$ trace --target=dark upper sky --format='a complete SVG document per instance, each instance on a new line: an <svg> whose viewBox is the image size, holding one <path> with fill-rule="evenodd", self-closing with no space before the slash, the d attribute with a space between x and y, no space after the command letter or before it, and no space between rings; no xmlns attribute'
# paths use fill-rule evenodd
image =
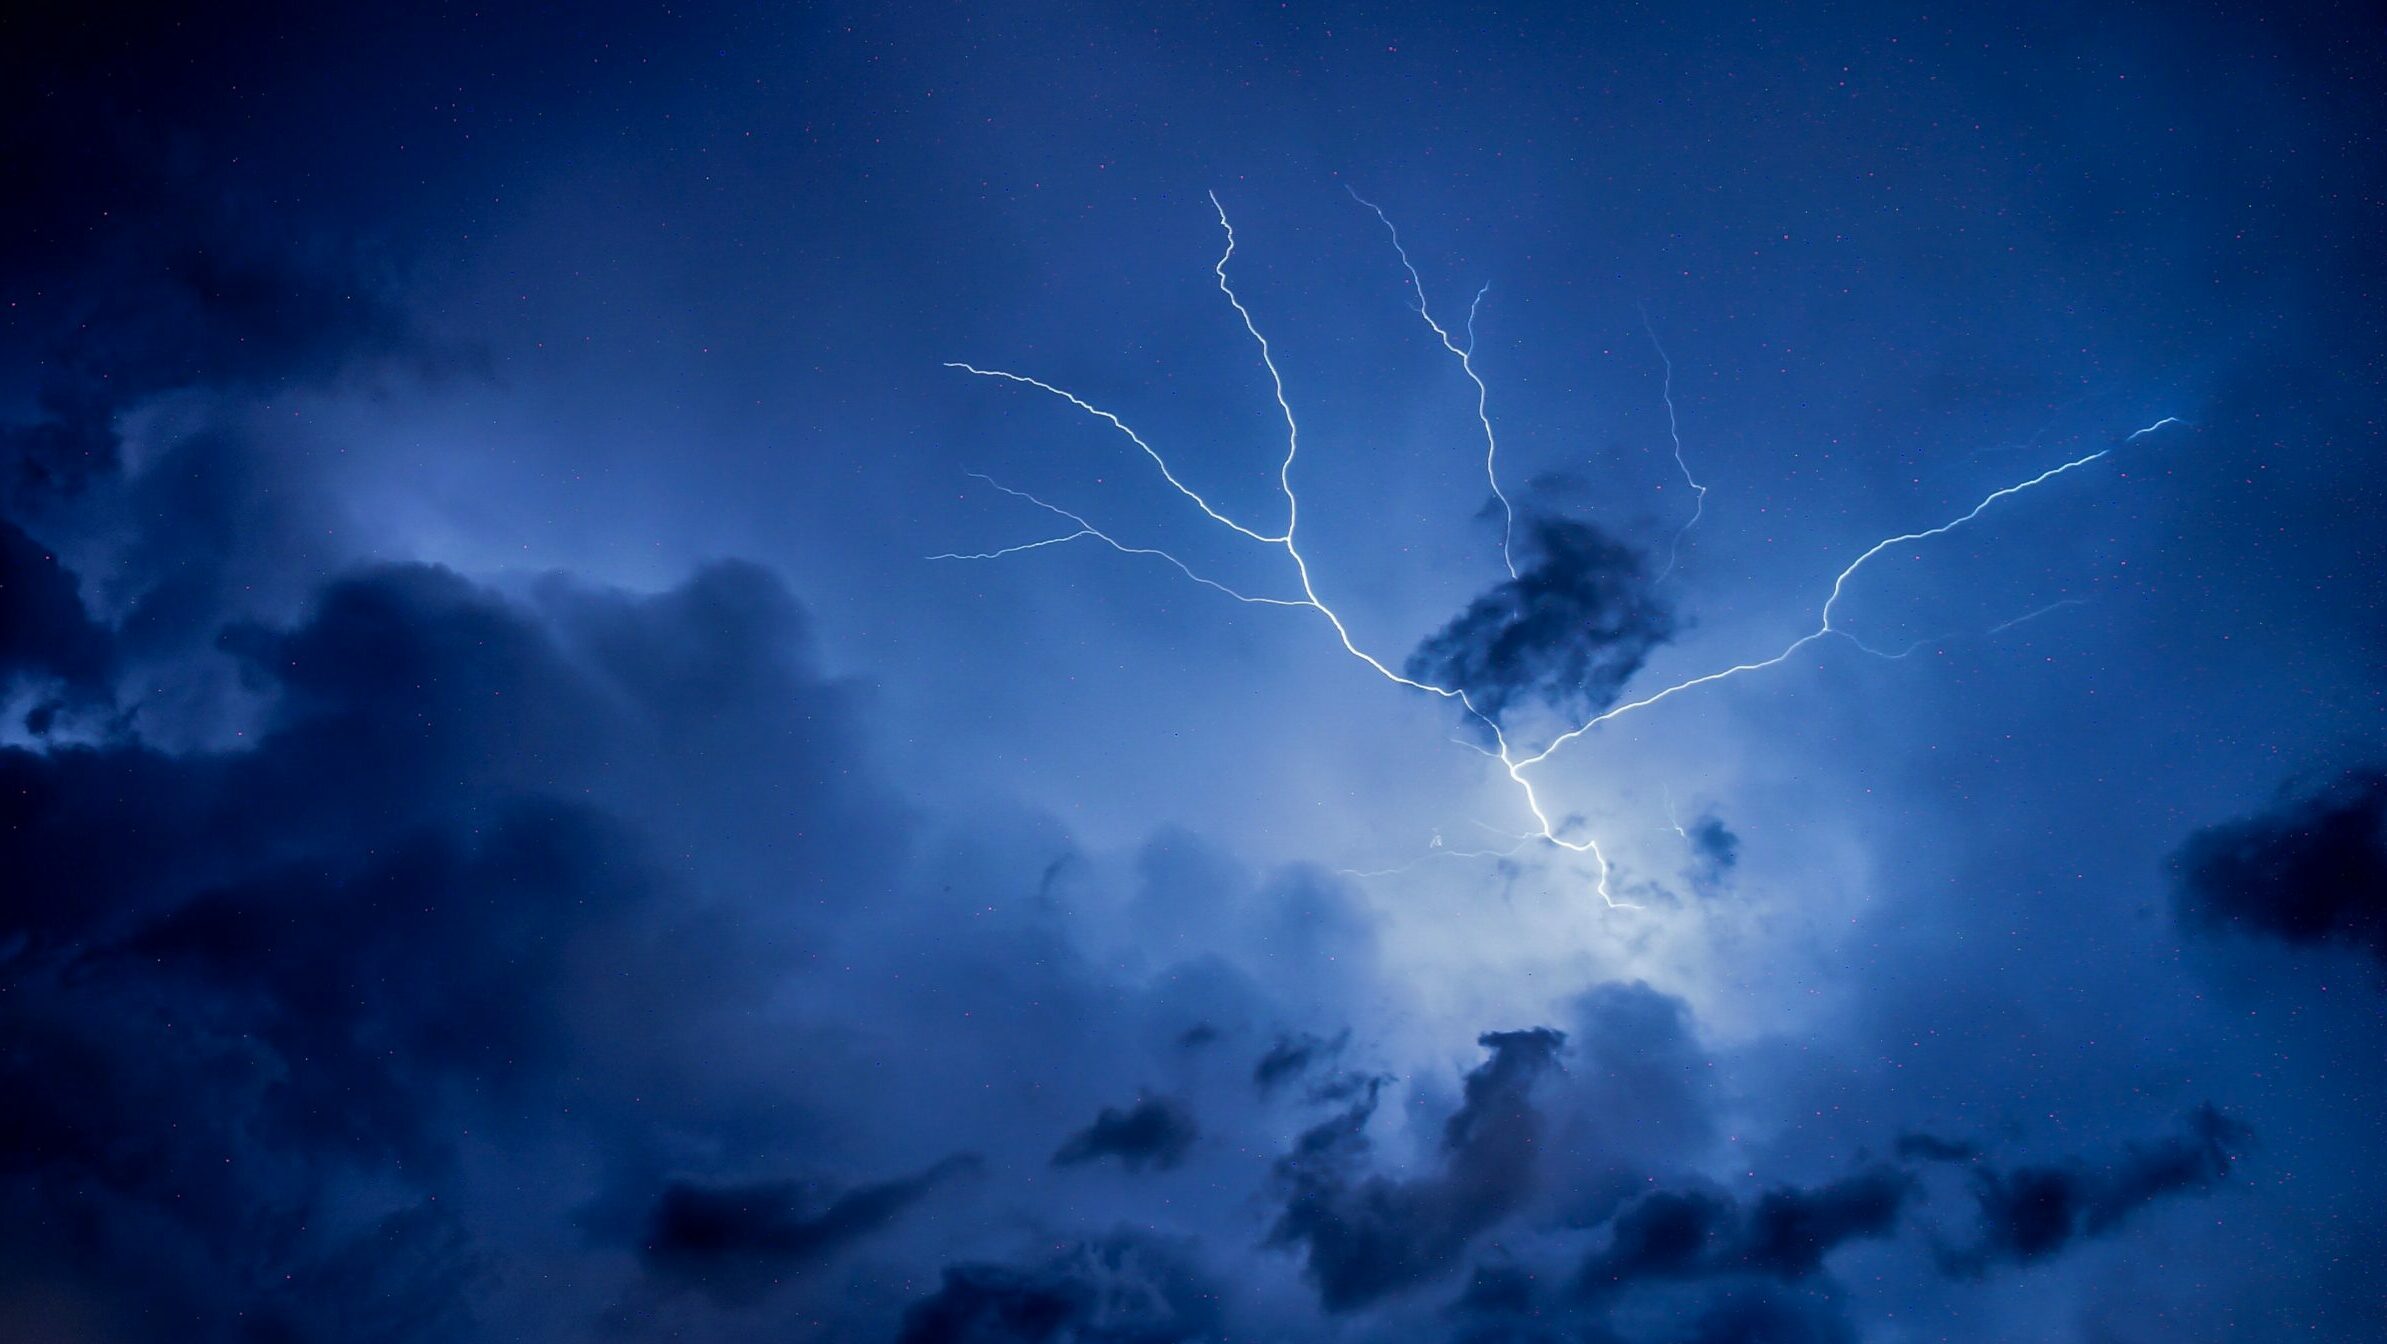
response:
<svg viewBox="0 0 2387 1344"><path fill-rule="evenodd" d="M1802 7L1048 6L46 8L0 21L0 1097L0 1338L75 1341L1584 1341L1588 1344L2355 1339L2387 1335L2387 1055L2387 552L2382 552L2387 30L2357 7Z"/></svg>

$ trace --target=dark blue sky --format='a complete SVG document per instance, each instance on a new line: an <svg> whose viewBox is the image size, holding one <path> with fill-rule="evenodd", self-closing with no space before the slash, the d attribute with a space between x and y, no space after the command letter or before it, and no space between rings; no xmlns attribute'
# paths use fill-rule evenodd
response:
<svg viewBox="0 0 2387 1344"><path fill-rule="evenodd" d="M0 1337L51 1340L1583 1341L1587 1344L2358 1339L2384 1336L2387 557L2381 550L2386 31L2358 8L2003 6L1950 18L1888 7L1052 6L85 9L0 20L0 249ZM951 366L1028 376L1115 415L1168 463L1050 391Z"/></svg>

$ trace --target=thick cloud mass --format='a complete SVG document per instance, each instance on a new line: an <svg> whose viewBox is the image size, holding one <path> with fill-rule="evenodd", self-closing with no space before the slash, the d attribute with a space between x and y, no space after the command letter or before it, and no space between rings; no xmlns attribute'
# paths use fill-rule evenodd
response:
<svg viewBox="0 0 2387 1344"><path fill-rule="evenodd" d="M1634 1206L1615 1221L1611 1246L1585 1264L1584 1281L1589 1289L1633 1278L1731 1270L1795 1281L1816 1272L1826 1254L1845 1240L1886 1235L1895 1228L1910 1188L1901 1174L1876 1168L1809 1190L1783 1188L1766 1191L1745 1213L1695 1194L1659 1193Z"/></svg>
<svg viewBox="0 0 2387 1344"><path fill-rule="evenodd" d="M1555 1066L1564 1034L1546 1028L1485 1034L1480 1041L1492 1057L1466 1076L1464 1105L1445 1122L1438 1153L1439 1171L1404 1181L1365 1170L1372 1147L1365 1132L1380 1095L1373 1087L1352 1107L1310 1129L1276 1166L1286 1203L1271 1235L1273 1242L1304 1249L1307 1268L1328 1311L1347 1311L1457 1271L1470 1241L1517 1208L1533 1192L1541 1119L1528 1097L1536 1081Z"/></svg>
<svg viewBox="0 0 2387 1344"><path fill-rule="evenodd" d="M1410 677L1463 690L1477 711L1498 722L1515 706L1535 701L1578 720L1610 706L1653 649L1674 635L1676 619L1652 586L1641 555L1588 524L1545 518L1531 522L1520 547L1527 561L1518 576L1498 584L1421 645L1406 666Z"/></svg>
<svg viewBox="0 0 2387 1344"><path fill-rule="evenodd" d="M556 589L543 610L519 606L436 568L384 567L335 582L297 628L235 627L225 638L271 707L251 746L175 755L128 743L0 751L12 823L0 837L7 889L12 1047L0 1065L15 1096L4 1143L12 1227L53 1229L17 1252L72 1267L94 1295L155 1314L192 1295L268 1294L288 1256L303 1257L338 1184L384 1166L440 1178L473 1132L542 1130L570 1109L595 1061L624 1072L581 1105L588 1124L610 1124L616 1088L636 1076L663 1085L686 1033L753 990L775 934L732 945L658 864L649 841L599 804L660 784L726 712L810 761L781 780L793 797L838 750L838 695L802 671L796 611L770 578L735 566L712 570L672 593L636 601ZM817 791L802 808L827 819L846 805Z"/></svg>
<svg viewBox="0 0 2387 1344"><path fill-rule="evenodd" d="M2196 924L2299 944L2341 944L2387 961L2387 772L2365 771L2345 774L2319 789L2287 798L2260 815L2195 832L2175 858L2182 914Z"/></svg>
<svg viewBox="0 0 2387 1344"><path fill-rule="evenodd" d="M937 1290L905 1311L897 1344L1043 1344L1048 1341L1071 1341L1075 1344L1169 1344L1220 1337L1216 1289L1199 1269L1187 1264L1183 1249L1123 1230L1069 1248L1031 1268L979 1263L946 1267Z"/></svg>
<svg viewBox="0 0 2387 1344"><path fill-rule="evenodd" d="M46 677L70 689L88 690L106 671L111 651L106 632L88 617L79 598L75 576L15 525L0 519L0 677Z"/></svg>
<svg viewBox="0 0 2387 1344"><path fill-rule="evenodd" d="M1091 1124L1068 1139L1053 1156L1054 1166L1074 1166L1110 1156L1131 1172L1149 1166L1166 1169L1180 1164L1199 1133L1190 1110L1175 1099L1147 1096L1124 1110L1106 1106Z"/></svg>
<svg viewBox="0 0 2387 1344"><path fill-rule="evenodd" d="M1308 1033L1279 1038L1255 1063L1252 1075L1254 1084L1265 1096L1305 1075L1324 1068L1341 1055L1349 1043L1350 1035L1348 1029L1329 1039ZM1329 1076L1318 1083L1320 1087L1331 1088L1337 1085L1337 1077Z"/></svg>
<svg viewBox="0 0 2387 1344"><path fill-rule="evenodd" d="M976 1160L964 1157L945 1161L916 1176L869 1184L828 1197L786 1180L710 1185L676 1179L665 1187L654 1205L641 1251L651 1270L666 1279L698 1286L728 1304L751 1300L789 1277L800 1275L847 1246L885 1226L946 1179L975 1168Z"/></svg>
<svg viewBox="0 0 2387 1344"><path fill-rule="evenodd" d="M0 1180L0 1339L85 1344L421 1344L809 1340L854 1344L1845 1344L1927 1338L2207 1344L2377 1337L2387 1239L2378 963L2387 963L2387 775L2378 761L2387 251L2376 246L2387 69L2371 26L2246 9L2023 11L1174 7L932 13L831 2L797 7L49 7L0 25ZM1451 707L1351 659L1336 631L1528 737L1720 667L1750 668L1605 723L1517 778L1445 738ZM946 367L997 361L1114 410L1179 476L1067 400ZM1488 465L1522 503L1511 578L1475 516ZM1604 845L1612 907L1584 854L1526 839L1535 810ZM1070 528L970 472L1087 514Z"/></svg>
<svg viewBox="0 0 2387 1344"><path fill-rule="evenodd" d="M1950 1255L1949 1262L1957 1270L1977 1273L1996 1260L2027 1262L2055 1256L2077 1238L2109 1234L2143 1208L2168 1195L2205 1190L2226 1179L2251 1134L2243 1124L2207 1105L2185 1116L2179 1134L2132 1146L2102 1163L2028 1164L2002 1170L1984 1163L1971 1170L1981 1223L1979 1245Z"/></svg>

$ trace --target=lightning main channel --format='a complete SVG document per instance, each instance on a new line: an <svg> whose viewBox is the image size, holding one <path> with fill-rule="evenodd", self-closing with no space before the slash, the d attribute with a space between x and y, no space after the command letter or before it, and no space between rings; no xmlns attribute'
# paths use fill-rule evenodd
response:
<svg viewBox="0 0 2387 1344"><path fill-rule="evenodd" d="M1206 577L1168 550L1124 542L1072 511L977 473L978 480L1071 524L1069 531L982 553L943 552L927 559L959 561L994 560L1083 540L1097 541L1125 555L1157 557L1191 581L1246 604L1309 609L1325 620L1345 653L1395 685L1454 702L1485 729L1496 748L1481 753L1498 762L1536 827L1520 844L1539 842L1592 860L1596 870L1595 890L1610 908L1635 908L1609 891L1611 866L1595 837L1562 835L1528 772L1601 725L1695 689L1780 665L1808 646L1835 634L1873 656L1893 657L1870 648L1835 623L1835 609L1851 580L1867 563L1891 547L1935 538L1973 521L1994 504L2107 457L2110 447L2072 460L1990 493L1962 515L1939 525L1882 539L1861 553L1835 576L1813 628L1773 654L1683 680L1592 715L1531 753L1520 754L1496 719L1479 709L1464 690L1405 675L1359 645L1341 615L1320 595L1311 564L1299 545L1300 498L1293 479L1302 433L1271 347L1227 275L1238 244L1231 221L1214 192L1209 197L1227 242L1213 269L1217 285L1255 344L1285 426L1285 450L1275 475L1287 509L1282 531L1263 531L1228 516L1177 475L1167 459L1119 416L1064 389L1028 375L951 360L944 367L1040 390L1115 428L1152 462L1165 482L1213 522L1255 544L1281 550L1290 562L1299 597L1253 595ZM1485 435L1487 476L1504 509L1503 562L1513 580L1518 574L1510 547L1514 516L1497 476L1497 442L1488 414L1488 389L1472 364L1474 308L1469 309L1469 343L1462 348L1431 315L1421 281L1385 212L1353 191L1353 196L1385 223L1417 299L1418 312L1479 390L1478 417ZM2125 437L2131 442L2183 421L2167 416ZM1701 501L1707 488L1692 478L1675 437L1676 460ZM2059 603L1996 628L2001 631L2068 604ZM1671 364L1668 360L1666 395L1672 429ZM1436 849L1453 857L1490 857L1492 852L1454 852Z"/></svg>

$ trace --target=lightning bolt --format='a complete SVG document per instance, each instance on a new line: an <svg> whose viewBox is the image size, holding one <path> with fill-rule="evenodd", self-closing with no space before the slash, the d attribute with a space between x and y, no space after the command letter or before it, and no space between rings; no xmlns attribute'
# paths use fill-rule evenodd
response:
<svg viewBox="0 0 2387 1344"><path fill-rule="evenodd" d="M1127 544L1072 511L980 475L978 479L1070 524L1070 530L1025 543L979 553L946 552L927 558L958 561L994 560L1083 540L1097 541L1122 554L1158 558L1192 581L1245 604L1309 609L1324 620L1345 652L1389 683L1454 702L1486 730L1495 748L1481 753L1498 763L1536 827L1506 851L1465 851L1436 846L1428 855L1458 858L1507 857L1536 842L1589 858L1596 867L1595 890L1610 908L1636 908L1609 892L1611 865L1595 837L1568 837L1552 819L1529 772L1601 725L1695 689L1780 665L1806 647L1835 634L1874 656L1894 657L1869 648L1835 623L1835 611L1849 583L1868 562L1892 547L1935 538L1973 521L1994 504L2101 460L2113 450L2101 449L1990 493L1961 516L1932 527L1884 538L1861 553L1835 576L1812 629L1772 655L1695 676L1594 714L1531 753L1520 752L1494 717L1479 710L1464 690L1403 675L1357 643L1339 612L1321 596L1310 560L1299 546L1300 498L1292 479L1300 448L1300 426L1268 340L1232 286L1227 269L1236 252L1237 235L1215 192L1209 196L1226 241L1213 270L1219 288L1255 345L1285 427L1285 451L1275 474L1286 505L1282 531L1263 531L1228 516L1177 475L1167 459L1119 416L1053 384L1023 374L951 360L946 367L1043 391L1114 427L1151 461L1167 484L1215 523L1255 543L1284 552L1300 597L1252 595L1206 577L1165 549ZM1431 315L1421 282L1385 212L1352 193L1384 223L1409 278L1419 314L1478 388L1478 418L1484 430L1486 475L1504 508L1503 560L1512 578L1518 574L1511 551L1514 514L1497 478L1497 439L1488 414L1488 389L1472 365L1474 308L1470 307L1468 344L1462 348ZM2130 443L2181 421L2169 415L2127 436ZM1676 459L1700 499L1707 489L1692 477L1675 436ZM1997 627L2006 629L2064 606L2058 603ZM1667 361L1666 397L1672 429L1671 362Z"/></svg>
<svg viewBox="0 0 2387 1344"><path fill-rule="evenodd" d="M1383 210L1346 184L1346 189L1354 200L1374 213L1384 225L1410 283L1418 314L1447 350L1459 360L1465 374L1477 390L1477 415L1485 442L1484 466L1488 484L1503 510L1502 559L1512 581L1519 576L1513 557L1514 510L1499 481L1497 470L1497 439L1488 414L1489 388L1475 370L1472 360L1477 312L1489 288L1488 284L1478 291L1469 308L1467 324L1468 344L1463 348L1455 344L1449 332L1431 316L1421 278L1400 241L1398 230Z"/></svg>
<svg viewBox="0 0 2387 1344"><path fill-rule="evenodd" d="M1675 404L1672 397L1673 365L1644 308L1640 311L1644 327L1663 367L1661 397L1667 413L1668 428L1674 459L1686 483L1694 493L1694 512L1672 539L1667 563L1657 576L1656 582L1663 582L1677 564L1682 541L1703 516L1705 499L1709 488L1694 477L1684 455Z"/></svg>

